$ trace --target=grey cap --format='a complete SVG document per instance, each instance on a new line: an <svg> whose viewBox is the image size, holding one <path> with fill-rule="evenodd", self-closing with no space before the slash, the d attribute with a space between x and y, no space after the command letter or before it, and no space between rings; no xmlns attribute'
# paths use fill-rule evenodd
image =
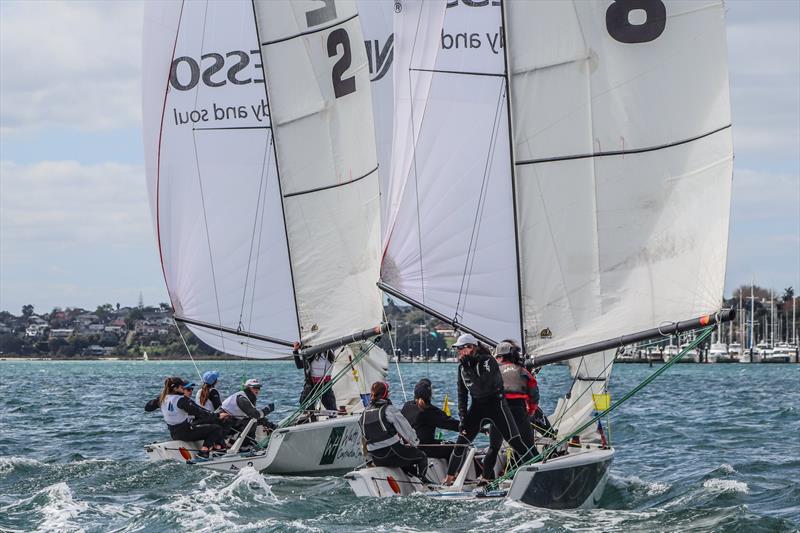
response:
<svg viewBox="0 0 800 533"><path fill-rule="evenodd" d="M509 342L501 342L495 347L493 355L496 357L501 356L505 356L511 354L514 348L514 346Z"/></svg>

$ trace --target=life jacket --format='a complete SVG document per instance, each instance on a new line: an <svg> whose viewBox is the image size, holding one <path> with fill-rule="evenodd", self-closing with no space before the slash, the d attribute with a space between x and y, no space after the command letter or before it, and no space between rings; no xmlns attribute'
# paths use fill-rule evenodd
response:
<svg viewBox="0 0 800 533"><path fill-rule="evenodd" d="M311 359L309 372L312 383L316 384L320 382L327 382L331 380L330 371L332 364L329 359L327 353L320 353Z"/></svg>
<svg viewBox="0 0 800 533"><path fill-rule="evenodd" d="M202 389L200 389L196 392L195 397L195 402L202 407L207 410L211 412L215 411L214 410L213 404L210 399L210 396L203 405L200 402L200 396L202 392Z"/></svg>
<svg viewBox="0 0 800 533"><path fill-rule="evenodd" d="M183 395L171 394L166 396L160 407L162 415L166 423L170 426L175 426L183 423L189 420L190 418L189 414L184 410L178 407L177 404L178 400L183 397Z"/></svg>
<svg viewBox="0 0 800 533"><path fill-rule="evenodd" d="M237 404L238 397L242 396L247 397L244 391L240 391L231 395L224 400L221 405L222 409L231 415L235 417L242 418L250 418L245 412L241 410Z"/></svg>
<svg viewBox="0 0 800 533"><path fill-rule="evenodd" d="M388 421L385 412L388 402L380 400L369 405L362 414L360 422L363 435L368 444L377 444L392 439L398 441L397 431L393 424ZM391 445L391 442L386 445Z"/></svg>
<svg viewBox="0 0 800 533"><path fill-rule="evenodd" d="M519 366L512 363L501 363L500 368L504 389L506 399L528 399L528 394L529 376L526 370Z"/></svg>

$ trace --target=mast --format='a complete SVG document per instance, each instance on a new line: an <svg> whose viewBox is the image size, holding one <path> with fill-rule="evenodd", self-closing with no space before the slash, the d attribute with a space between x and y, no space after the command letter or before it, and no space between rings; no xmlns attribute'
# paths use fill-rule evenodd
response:
<svg viewBox="0 0 800 533"><path fill-rule="evenodd" d="M752 361L753 352L754 344L754 289L753 284L751 284L750 307L750 348L751 363Z"/></svg>
<svg viewBox="0 0 800 533"><path fill-rule="evenodd" d="M512 119L512 106L509 79L508 42L506 33L507 29L505 5L502 1L500 5L501 12L503 56L504 62L504 81L506 96L507 128L509 143L510 177L511 181L512 203L515 250L517 282L517 293L518 297L520 340L523 351L527 351L527 343L523 310L523 300L521 266L519 243L518 216L517 209L516 176Z"/></svg>

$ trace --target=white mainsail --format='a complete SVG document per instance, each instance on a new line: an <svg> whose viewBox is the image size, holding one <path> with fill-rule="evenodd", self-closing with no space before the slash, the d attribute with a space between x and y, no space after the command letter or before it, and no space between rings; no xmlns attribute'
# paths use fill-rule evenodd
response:
<svg viewBox="0 0 800 533"><path fill-rule="evenodd" d="M397 292L493 339L521 336L528 352L537 355L580 346L717 311L724 283L732 167L732 154L723 3L719 1L694 2L522 1L504 1L506 63L481 56L494 49L490 30L473 31L493 10L458 5L448 8L434 61L418 50L426 41L415 32L414 20L395 25L395 86L404 77L411 79L411 109L403 109L396 98L395 127L410 121L412 133L395 142L390 186L403 191L392 216L382 269L383 280ZM602 354L573 363L573 375L590 380L606 376L611 356ZM471 18L459 49L458 32L448 30L448 23L461 13ZM403 47L410 47L420 59L403 59ZM429 76L430 85L413 84L422 76ZM504 121L510 108L510 128Z"/></svg>
<svg viewBox="0 0 800 533"><path fill-rule="evenodd" d="M381 299L373 283L378 276L380 249L379 194L367 59L353 1L329 2L261 2L153 3L146 5L143 90L144 130L148 183L165 280L176 313L204 342L227 353L256 358L286 357L294 340L316 345L381 323Z"/></svg>

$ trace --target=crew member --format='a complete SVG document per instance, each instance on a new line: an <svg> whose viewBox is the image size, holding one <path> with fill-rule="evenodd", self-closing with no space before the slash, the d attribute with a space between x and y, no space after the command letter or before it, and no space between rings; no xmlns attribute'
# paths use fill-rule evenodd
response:
<svg viewBox="0 0 800 533"><path fill-rule="evenodd" d="M213 414L203 409L186 396L186 387L193 385L179 377L170 377L165 380L163 389L159 397L148 402L145 406L145 411L150 412L160 408L163 417L169 429L171 437L175 440L192 441L203 440L202 447L198 453L200 457L208 458L210 447L220 447L223 441L223 427L219 424L229 416L225 413Z"/></svg>
<svg viewBox="0 0 800 533"><path fill-rule="evenodd" d="M362 414L360 420L360 426L368 455L376 466L400 467L407 473L426 482L427 459L426 454L415 447L420 443L417 434L400 412L392 404L389 398L389 384L384 382L374 382L371 387L371 395L370 402ZM407 444L401 442L401 437Z"/></svg>
<svg viewBox="0 0 800 533"><path fill-rule="evenodd" d="M471 443L477 434L484 420L488 421L499 430L502 436L524 461L531 457L532 442L526 443L522 439L504 396L503 381L499 366L488 350L481 346L473 335L465 334L460 336L454 345L457 349L459 357L458 380L458 407L461 423L456 447L451 456L448 467L448 474L444 484L452 484L463 460L465 446ZM471 395L472 401L468 408L468 399Z"/></svg>
<svg viewBox="0 0 800 533"><path fill-rule="evenodd" d="M313 355L307 358L302 357L299 353L301 345L299 342L295 342L293 347L295 356L296 364L300 365L301 363L305 374L304 386L300 396L300 404L302 405L307 398L323 387L328 387L319 399L325 409L333 411L337 410L336 398L332 386L330 386L332 369L334 360L334 354L332 350L328 350Z"/></svg>
<svg viewBox="0 0 800 533"><path fill-rule="evenodd" d="M212 412L218 409L221 405L221 399L218 390L215 388L219 377L219 372L214 370L205 372L202 377L203 383L196 396L196 403L207 410Z"/></svg>
<svg viewBox="0 0 800 533"><path fill-rule="evenodd" d="M401 412L415 430L420 442L419 446L425 453L429 457L448 459L455 447L437 439L435 435L437 427L451 431L459 431L459 421L449 416L441 409L431 404L432 394L432 384L429 379L423 378L416 385L414 389L414 400L409 401L404 404Z"/></svg>
<svg viewBox="0 0 800 533"><path fill-rule="evenodd" d="M523 442L529 447L533 454L537 453L534 444L534 436L529 417L535 412L539 401L539 391L537 382L531 373L522 366L521 349L513 340L507 339L498 344L493 352L499 366L504 388L504 395ZM496 426L491 426L489 435L490 446L483 463L483 479L494 479L494 467L503 439L501 434Z"/></svg>
<svg viewBox="0 0 800 533"><path fill-rule="evenodd" d="M258 379L252 378L246 381L242 390L231 395L224 400L221 405L222 410L234 417L235 421L232 427L235 431L242 431L246 426L250 419L256 419L258 425L264 426L270 430L274 429L276 426L267 419L267 415L274 410L274 404L272 403L261 409L256 408L257 398L262 386ZM251 441L255 441L255 426L254 424L248 434Z"/></svg>

